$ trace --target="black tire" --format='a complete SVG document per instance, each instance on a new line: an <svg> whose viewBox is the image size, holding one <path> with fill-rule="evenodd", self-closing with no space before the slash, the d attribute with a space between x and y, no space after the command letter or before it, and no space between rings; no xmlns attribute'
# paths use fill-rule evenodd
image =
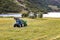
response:
<svg viewBox="0 0 60 40"><path fill-rule="evenodd" d="M20 27L20 25L16 24L14 24L14 27Z"/></svg>

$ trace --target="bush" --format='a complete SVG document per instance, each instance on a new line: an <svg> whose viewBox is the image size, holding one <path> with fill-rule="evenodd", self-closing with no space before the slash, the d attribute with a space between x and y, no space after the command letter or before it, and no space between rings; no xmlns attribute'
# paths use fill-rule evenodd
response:
<svg viewBox="0 0 60 40"><path fill-rule="evenodd" d="M28 17L28 14L22 14L22 17Z"/></svg>

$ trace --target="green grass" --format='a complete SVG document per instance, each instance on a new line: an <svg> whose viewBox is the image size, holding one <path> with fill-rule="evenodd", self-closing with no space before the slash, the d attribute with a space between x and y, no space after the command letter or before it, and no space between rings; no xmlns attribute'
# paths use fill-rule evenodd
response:
<svg viewBox="0 0 60 40"><path fill-rule="evenodd" d="M15 22L13 18L0 18L0 40L60 40L60 19L47 18L39 19L35 19L23 18L23 20L27 20L28 26L27 27L17 28L18 27L14 28L13 25Z"/></svg>

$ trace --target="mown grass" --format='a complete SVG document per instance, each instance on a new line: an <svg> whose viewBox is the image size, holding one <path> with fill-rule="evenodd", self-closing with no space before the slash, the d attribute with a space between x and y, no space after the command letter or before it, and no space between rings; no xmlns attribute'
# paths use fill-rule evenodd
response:
<svg viewBox="0 0 60 40"><path fill-rule="evenodd" d="M0 18L0 40L58 40L59 39L60 40L59 38L56 38L56 36L59 36L60 37L60 19L46 18L39 19L35 19L23 18L23 20L26 20L28 24L28 26L27 27L17 28L18 27L14 28L13 25L15 22L16 21L12 18Z"/></svg>

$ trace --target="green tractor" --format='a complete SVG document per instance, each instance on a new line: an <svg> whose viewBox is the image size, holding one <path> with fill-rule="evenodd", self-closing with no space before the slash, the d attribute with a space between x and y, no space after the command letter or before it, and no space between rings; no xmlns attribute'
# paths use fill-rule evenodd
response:
<svg viewBox="0 0 60 40"><path fill-rule="evenodd" d="M27 21L21 20L23 25L23 26L27 26Z"/></svg>
<svg viewBox="0 0 60 40"><path fill-rule="evenodd" d="M14 25L14 27L23 27L27 26L27 21L14 17L16 18L14 18L16 22Z"/></svg>

